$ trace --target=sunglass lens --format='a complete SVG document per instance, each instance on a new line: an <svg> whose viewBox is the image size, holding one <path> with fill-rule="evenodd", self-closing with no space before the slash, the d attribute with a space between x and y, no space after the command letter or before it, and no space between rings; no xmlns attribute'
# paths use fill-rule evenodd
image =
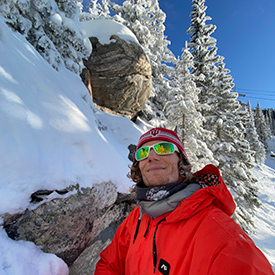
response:
<svg viewBox="0 0 275 275"><path fill-rule="evenodd" d="M139 161L147 157L149 152L149 147L143 147L139 149L138 149L136 153L136 160Z"/></svg>
<svg viewBox="0 0 275 275"><path fill-rule="evenodd" d="M169 154L174 152L174 148L173 144L169 143L158 143L160 144L156 144L154 147L155 151L159 154Z"/></svg>

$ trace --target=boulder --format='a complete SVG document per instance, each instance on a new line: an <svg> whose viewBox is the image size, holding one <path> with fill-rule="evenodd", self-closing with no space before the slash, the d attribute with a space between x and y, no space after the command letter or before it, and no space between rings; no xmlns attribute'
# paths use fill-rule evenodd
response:
<svg viewBox="0 0 275 275"><path fill-rule="evenodd" d="M7 215L4 216L4 222L3 226L10 237L15 240L25 240L34 242L36 245L41 246L44 252L55 254L66 262L70 266L72 270L69 274L93 274L90 270L94 270L96 262L98 261L100 252L112 239L117 228L120 224L135 206L135 200L132 194L122 194L117 192L115 185L110 182L96 184L91 188L79 190L74 194L63 199L56 199L43 203L33 210L26 210L23 214Z"/></svg>
<svg viewBox="0 0 275 275"><path fill-rule="evenodd" d="M89 90L94 102L97 107L106 111L127 117L131 119L142 109L149 97L152 87L151 66L141 46L133 41L125 41L115 34L110 37L111 43L102 45L96 37L89 37L93 47L93 50L89 58L83 62L86 67L82 72L81 76L84 83Z"/></svg>
<svg viewBox="0 0 275 275"><path fill-rule="evenodd" d="M70 275L81 275L88 274L86 275L94 274L96 264L100 258L100 254L102 250L108 246L111 242L117 229L119 226L130 212L136 206L132 196L124 194L119 194L118 204L114 205L110 210L106 212L104 217L96 221L100 228L102 229L96 238L91 242L70 267ZM108 221L108 226L105 226L106 221Z"/></svg>

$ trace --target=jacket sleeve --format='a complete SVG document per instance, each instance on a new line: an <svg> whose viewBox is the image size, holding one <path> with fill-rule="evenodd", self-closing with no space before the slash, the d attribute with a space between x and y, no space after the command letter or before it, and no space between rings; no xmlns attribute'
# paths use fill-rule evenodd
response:
<svg viewBox="0 0 275 275"><path fill-rule="evenodd" d="M109 246L101 252L100 256L100 260L98 261L94 275L115 275L119 274L121 275L125 274L125 261L131 239L131 229L134 225L134 219L133 214L134 210L123 222L119 227L115 234L114 238Z"/></svg>
<svg viewBox="0 0 275 275"><path fill-rule="evenodd" d="M220 275L222 270L223 275L235 274L258 275L274 275L271 265L267 259L264 255L255 245L252 240L250 241L244 238L245 239L241 240L232 241L223 248L217 256L212 265L209 274L212 275Z"/></svg>

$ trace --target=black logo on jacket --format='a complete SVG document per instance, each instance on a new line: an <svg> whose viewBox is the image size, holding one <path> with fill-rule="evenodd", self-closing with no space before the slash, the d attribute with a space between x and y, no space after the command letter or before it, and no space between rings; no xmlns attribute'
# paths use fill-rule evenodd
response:
<svg viewBox="0 0 275 275"><path fill-rule="evenodd" d="M161 259L159 263L158 269L159 271L160 272L165 275L169 275L170 269L170 264L165 261L166 260Z"/></svg>

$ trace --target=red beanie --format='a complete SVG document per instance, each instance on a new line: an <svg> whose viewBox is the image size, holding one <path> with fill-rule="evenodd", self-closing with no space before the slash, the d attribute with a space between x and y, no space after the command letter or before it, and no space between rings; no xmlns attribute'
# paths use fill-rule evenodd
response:
<svg viewBox="0 0 275 275"><path fill-rule="evenodd" d="M136 150L137 150L145 143L149 141L156 140L161 140L170 142L176 145L182 154L186 163L183 164L190 165L190 163L188 159L182 143L177 135L174 131L167 129L158 127L150 130L145 133L140 137ZM134 162L136 161L134 158Z"/></svg>

